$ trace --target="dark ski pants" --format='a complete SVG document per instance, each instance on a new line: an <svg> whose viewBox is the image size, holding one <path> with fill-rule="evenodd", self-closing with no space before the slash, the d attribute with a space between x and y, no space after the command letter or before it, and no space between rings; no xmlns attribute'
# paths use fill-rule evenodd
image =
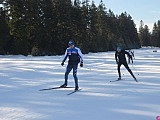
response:
<svg viewBox="0 0 160 120"><path fill-rule="evenodd" d="M118 63L118 73L120 78L121 76L120 68L122 64L123 64L128 71L132 76L134 79L135 77L129 67L127 63L128 62L123 62L125 63Z"/></svg>
<svg viewBox="0 0 160 120"><path fill-rule="evenodd" d="M70 64L68 64L66 69L65 76L65 83L67 86L68 80L68 76L71 70L73 69L73 75L75 82L75 87L78 87L78 83L77 72L78 64L74 65Z"/></svg>
<svg viewBox="0 0 160 120"><path fill-rule="evenodd" d="M131 61L133 65L133 57L131 56L132 57L128 57L128 62L130 65Z"/></svg>

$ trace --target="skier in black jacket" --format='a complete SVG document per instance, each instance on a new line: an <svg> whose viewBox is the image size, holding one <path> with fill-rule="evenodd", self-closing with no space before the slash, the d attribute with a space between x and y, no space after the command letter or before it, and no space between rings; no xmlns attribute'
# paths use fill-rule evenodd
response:
<svg viewBox="0 0 160 120"><path fill-rule="evenodd" d="M132 61L132 65L133 63L134 51L132 51L129 49L128 53L131 55L126 57L128 57L128 63L129 65Z"/></svg>
<svg viewBox="0 0 160 120"><path fill-rule="evenodd" d="M115 59L117 63L118 67L117 69L118 71L119 76L118 80L121 80L121 75L120 68L122 64L125 66L125 67L129 72L132 76L136 82L138 82L135 76L134 76L127 63L125 55L126 53L129 57L131 55L126 51L121 49L121 47L117 47L117 51L115 53Z"/></svg>

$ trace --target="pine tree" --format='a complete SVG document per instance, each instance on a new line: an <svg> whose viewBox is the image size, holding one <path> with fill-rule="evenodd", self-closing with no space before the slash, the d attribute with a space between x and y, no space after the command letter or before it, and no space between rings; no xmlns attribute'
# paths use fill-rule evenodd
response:
<svg viewBox="0 0 160 120"><path fill-rule="evenodd" d="M6 20L5 12L1 6L0 8L0 29L1 27L0 32L0 54L6 54L10 51L6 50L10 47L8 45L10 37L9 32L9 30Z"/></svg>
<svg viewBox="0 0 160 120"><path fill-rule="evenodd" d="M130 49L133 48L139 48L140 46L140 41L138 37L137 30L135 27L135 25L133 21L131 16L129 15L127 15L126 18L126 30L127 36L124 36L126 37L124 38L128 40L126 45L128 49L129 47Z"/></svg>
<svg viewBox="0 0 160 120"><path fill-rule="evenodd" d="M102 0L101 1L98 7L98 20L97 18L98 25L97 23L98 29L98 37L97 42L99 47L99 51L107 51L109 48L108 34L106 33L108 33L107 26L107 18L106 14L107 14L105 5L104 5Z"/></svg>
<svg viewBox="0 0 160 120"><path fill-rule="evenodd" d="M142 20L141 19L139 28L139 32L138 36L140 40L141 46L143 45L144 35L144 24Z"/></svg>
<svg viewBox="0 0 160 120"><path fill-rule="evenodd" d="M160 47L160 21L159 19L157 23L158 31L158 40L157 38L158 42L158 47Z"/></svg>
<svg viewBox="0 0 160 120"><path fill-rule="evenodd" d="M159 46L158 39L158 27L155 21L153 28L151 36L151 42L152 46L154 46L158 47Z"/></svg>
<svg viewBox="0 0 160 120"><path fill-rule="evenodd" d="M98 47L97 42L97 35L98 31L97 26L97 19L98 17L97 8L94 2L92 0L92 3L89 9L89 20L90 18L89 23L89 27L88 25L89 29L89 46L90 52L96 52Z"/></svg>
<svg viewBox="0 0 160 120"><path fill-rule="evenodd" d="M150 41L151 36L149 32L149 29L147 25L144 25L144 27L141 26L143 26L143 22L141 20L141 24L139 30L139 37L141 42L141 46L151 46L151 39Z"/></svg>

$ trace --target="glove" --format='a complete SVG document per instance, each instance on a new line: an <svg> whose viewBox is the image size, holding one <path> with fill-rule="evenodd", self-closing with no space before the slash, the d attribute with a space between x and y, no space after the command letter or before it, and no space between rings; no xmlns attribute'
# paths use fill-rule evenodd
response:
<svg viewBox="0 0 160 120"><path fill-rule="evenodd" d="M83 62L81 62L80 65L80 67L83 67Z"/></svg>
<svg viewBox="0 0 160 120"><path fill-rule="evenodd" d="M62 62L61 64L63 67L64 63L64 62Z"/></svg>

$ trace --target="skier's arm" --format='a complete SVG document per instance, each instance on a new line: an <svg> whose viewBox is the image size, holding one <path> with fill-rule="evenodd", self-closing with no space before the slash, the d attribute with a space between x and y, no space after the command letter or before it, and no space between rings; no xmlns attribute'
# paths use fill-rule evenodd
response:
<svg viewBox="0 0 160 120"><path fill-rule="evenodd" d="M62 61L63 64L67 58L68 54L67 56L67 49L66 49L63 60Z"/></svg>
<svg viewBox="0 0 160 120"><path fill-rule="evenodd" d="M128 53L130 52L125 51L125 55L126 53L128 57L131 58L132 56Z"/></svg>
<svg viewBox="0 0 160 120"><path fill-rule="evenodd" d="M131 52L133 57L134 57L134 51Z"/></svg>
<svg viewBox="0 0 160 120"><path fill-rule="evenodd" d="M78 53L80 57L80 62L83 63L83 55L80 49L78 49Z"/></svg>
<svg viewBox="0 0 160 120"><path fill-rule="evenodd" d="M118 52L115 52L115 59L118 64L117 53Z"/></svg>

